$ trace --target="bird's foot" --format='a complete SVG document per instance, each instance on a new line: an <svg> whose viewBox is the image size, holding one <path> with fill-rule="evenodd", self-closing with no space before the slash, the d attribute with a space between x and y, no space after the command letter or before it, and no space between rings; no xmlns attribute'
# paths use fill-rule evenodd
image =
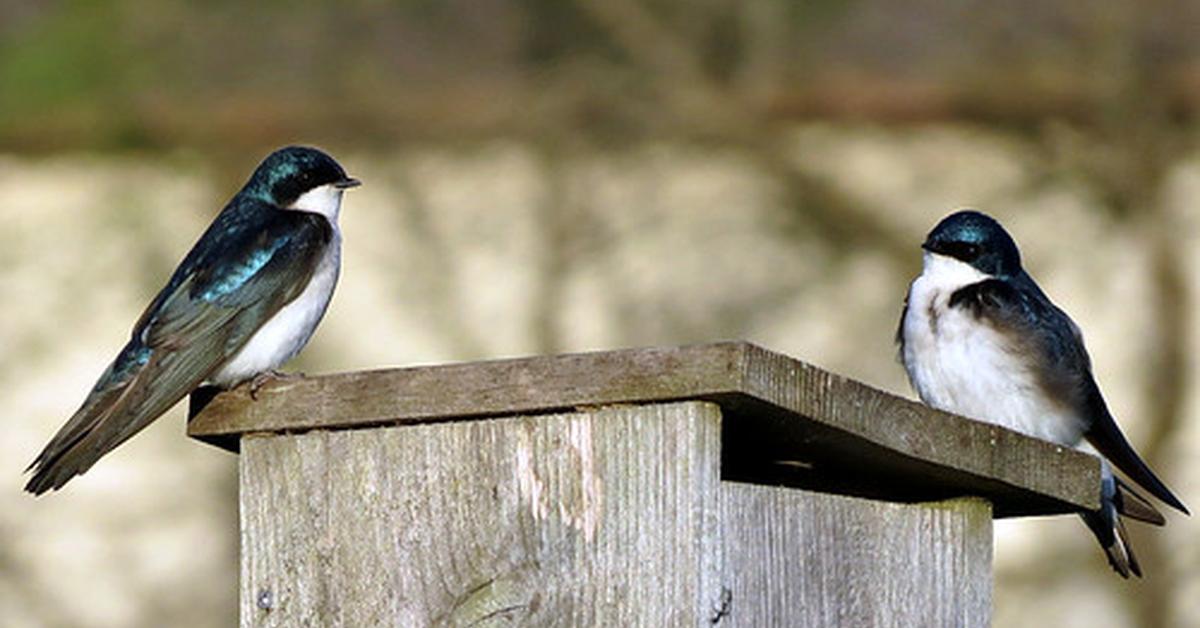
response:
<svg viewBox="0 0 1200 628"><path fill-rule="evenodd" d="M257 400L260 389L270 382L277 380L282 380L304 378L305 374L300 372L294 373L287 373L273 369L271 369L258 374L250 380L249 389L249 394L253 400Z"/></svg>

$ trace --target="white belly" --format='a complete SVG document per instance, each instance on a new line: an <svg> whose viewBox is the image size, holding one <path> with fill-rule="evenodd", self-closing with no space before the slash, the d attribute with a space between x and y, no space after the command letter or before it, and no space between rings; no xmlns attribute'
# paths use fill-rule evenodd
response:
<svg viewBox="0 0 1200 628"><path fill-rule="evenodd" d="M959 286L973 283L960 275L953 283L937 272L930 273L930 262L927 258L925 272L912 283L908 299L908 307L902 326L904 341L903 361L911 383L923 401L936 408L1009 428L1035 437L1074 447L1081 439L1084 425L1068 405L1046 397L1031 368L1032 360L986 322L978 320L966 309L948 307L949 297Z"/></svg>
<svg viewBox="0 0 1200 628"><path fill-rule="evenodd" d="M331 299L338 277L340 266L340 232L335 228L333 238L306 289L296 298L281 309L259 329L243 347L210 378L211 383L225 387L247 380L263 372L277 368L295 356L305 345L313 334Z"/></svg>

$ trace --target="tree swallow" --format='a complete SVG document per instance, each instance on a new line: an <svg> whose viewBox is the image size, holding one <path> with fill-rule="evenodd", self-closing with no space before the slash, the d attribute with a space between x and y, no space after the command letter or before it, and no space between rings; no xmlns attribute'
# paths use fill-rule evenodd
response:
<svg viewBox="0 0 1200 628"><path fill-rule="evenodd" d="M989 422L1062 445L1085 448L1089 445L1102 456L1101 509L1080 514L1098 539L1114 569L1123 577L1142 574L1119 515L1163 526L1165 517L1111 470L1110 463L1155 497L1187 515L1189 511L1137 455L1110 413L1094 379L1080 330L1064 311L1055 306L1022 267L1017 244L997 221L977 211L960 211L943 219L929 234L924 243L923 271L910 286L897 334L900 357L913 387L925 403L946 411Z"/></svg>
<svg viewBox="0 0 1200 628"><path fill-rule="evenodd" d="M328 306L339 274L341 236L337 221L344 190L360 185L331 157L318 149L292 146L279 149L266 158L198 240L134 326L129 341L105 371L83 403L29 467L35 471L25 490L38 494L57 489L160 416L204 381L227 388L269 373L297 354L308 341Z"/></svg>

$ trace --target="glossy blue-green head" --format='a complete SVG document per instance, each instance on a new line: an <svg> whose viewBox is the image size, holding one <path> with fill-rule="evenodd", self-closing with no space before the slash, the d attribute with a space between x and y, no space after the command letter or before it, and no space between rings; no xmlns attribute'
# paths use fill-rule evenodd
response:
<svg viewBox="0 0 1200 628"><path fill-rule="evenodd" d="M300 146L289 146L277 150L271 154L259 165L243 188L242 193L282 207L288 207L302 195L320 186L329 185L342 189L354 187L360 184L358 180L348 176L345 171L331 156L316 148Z"/></svg>
<svg viewBox="0 0 1200 628"><path fill-rule="evenodd" d="M1001 225L988 215L972 210L963 210L950 215L939 222L929 234L921 248L930 252L951 257L968 264L982 273L997 277L1011 277L1021 272L1020 254L1016 243Z"/></svg>

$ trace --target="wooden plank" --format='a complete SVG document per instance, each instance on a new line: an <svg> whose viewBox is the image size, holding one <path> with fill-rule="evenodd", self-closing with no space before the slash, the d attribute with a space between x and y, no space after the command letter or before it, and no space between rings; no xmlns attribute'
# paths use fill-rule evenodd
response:
<svg viewBox="0 0 1200 628"><path fill-rule="evenodd" d="M991 609L991 510L986 500L967 498L928 504L897 504L748 484L722 483L722 534L725 540L727 613L723 626L737 627L782 626L989 626Z"/></svg>
<svg viewBox="0 0 1200 628"><path fill-rule="evenodd" d="M319 428L371 427L376 425L432 422L473 417L488 417L561 411L580 406L667 401L738 390L745 346L736 342L667 349L643 349L549 356L346 373L315 377L296 377L267 382L252 400L245 386L213 397L205 405L195 404L188 434L198 437L235 436L252 432L291 431Z"/></svg>
<svg viewBox="0 0 1200 628"><path fill-rule="evenodd" d="M687 347L638 349L375 371L283 380L267 385L253 401L243 388L216 395L206 404L197 396L188 432L194 437L230 444L245 433L340 429L435 422L563 411L576 407L623 403L651 403L692 399L719 403L726 417L723 472L728 479L790 486L904 502L929 501L974 494L991 500L997 516L1054 514L1099 507L1099 463L1094 457L998 427L943 413L745 342L731 342Z"/></svg>
<svg viewBox="0 0 1200 628"><path fill-rule="evenodd" d="M711 403L691 402L467 422L245 438L240 466L243 543L241 608L242 626L428 626L570 625L587 626L708 626L720 602L719 489L720 409Z"/></svg>
<svg viewBox="0 0 1200 628"><path fill-rule="evenodd" d="M729 407L725 411L753 425L744 430L730 418L724 445L728 462L726 477L766 484L780 484L840 494L907 502L932 501L968 495L988 498L998 517L1038 515L1099 508L1100 462L1092 456L997 426L945 413L753 345L746 345L742 367L744 396L731 403L748 406L741 412Z"/></svg>

